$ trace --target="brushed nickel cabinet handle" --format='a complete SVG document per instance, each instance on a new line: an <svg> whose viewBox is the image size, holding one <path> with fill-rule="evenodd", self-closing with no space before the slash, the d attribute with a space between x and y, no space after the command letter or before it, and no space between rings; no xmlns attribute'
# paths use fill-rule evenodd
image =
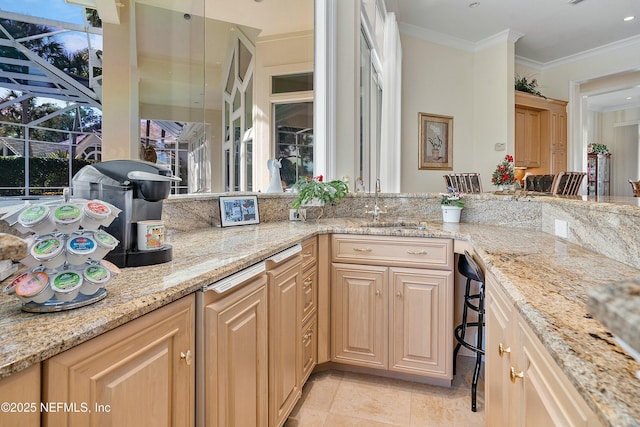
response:
<svg viewBox="0 0 640 427"><path fill-rule="evenodd" d="M402 297L402 295L400 291L397 291L396 296L398 297Z"/></svg>
<svg viewBox="0 0 640 427"><path fill-rule="evenodd" d="M427 251L425 250L407 250L408 255L409 254L422 255L427 255Z"/></svg>
<svg viewBox="0 0 640 427"><path fill-rule="evenodd" d="M187 350L186 355L184 352L180 352L180 358L186 362L187 366L190 366L192 359L192 354L190 350Z"/></svg>
<svg viewBox="0 0 640 427"><path fill-rule="evenodd" d="M302 254L303 258L307 258L312 256L312 253L304 253Z"/></svg>
<svg viewBox="0 0 640 427"><path fill-rule="evenodd" d="M313 282L311 279L306 279L303 283L304 287L306 287L310 286Z"/></svg>
<svg viewBox="0 0 640 427"><path fill-rule="evenodd" d="M376 296L380 296L381 293L380 290L376 290L375 293Z"/></svg>

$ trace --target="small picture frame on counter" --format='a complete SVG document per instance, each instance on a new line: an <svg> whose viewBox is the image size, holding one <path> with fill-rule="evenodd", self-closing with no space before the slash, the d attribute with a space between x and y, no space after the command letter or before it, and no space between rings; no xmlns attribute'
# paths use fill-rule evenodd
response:
<svg viewBox="0 0 640 427"><path fill-rule="evenodd" d="M219 198L221 222L221 226L225 227L254 224L259 224L260 222L257 196L220 196Z"/></svg>

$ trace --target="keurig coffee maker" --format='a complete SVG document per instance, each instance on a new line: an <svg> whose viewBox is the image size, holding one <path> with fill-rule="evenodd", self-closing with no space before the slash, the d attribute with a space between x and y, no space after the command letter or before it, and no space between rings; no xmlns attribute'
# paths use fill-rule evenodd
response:
<svg viewBox="0 0 640 427"><path fill-rule="evenodd" d="M172 246L165 244L156 249L140 250L138 243L137 222L161 219L163 200L170 195L171 182L181 180L174 176L168 167L152 163L134 160L111 160L83 167L73 178L73 196L90 200L97 199L110 203L123 211L105 230L119 240L118 246L108 254L105 258L120 267L131 267L149 265L167 262L172 259Z"/></svg>

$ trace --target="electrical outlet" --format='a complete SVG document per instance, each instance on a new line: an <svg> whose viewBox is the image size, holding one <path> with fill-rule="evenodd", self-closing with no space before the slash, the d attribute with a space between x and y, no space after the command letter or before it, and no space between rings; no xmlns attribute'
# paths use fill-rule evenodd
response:
<svg viewBox="0 0 640 427"><path fill-rule="evenodd" d="M568 222L564 220L555 219L555 235L559 237L566 238L564 239L568 238Z"/></svg>
<svg viewBox="0 0 640 427"><path fill-rule="evenodd" d="M296 209L290 209L289 212L289 219L292 221L302 221L302 220L306 213L306 209L299 209L297 212Z"/></svg>

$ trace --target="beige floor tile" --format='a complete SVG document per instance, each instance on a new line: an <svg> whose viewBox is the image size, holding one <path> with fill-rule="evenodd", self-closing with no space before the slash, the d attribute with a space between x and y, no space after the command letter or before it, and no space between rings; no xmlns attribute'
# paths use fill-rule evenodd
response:
<svg viewBox="0 0 640 427"><path fill-rule="evenodd" d="M410 419L411 398L410 383L406 383L404 387L396 380L379 382L379 378L361 376L353 377L345 375L339 386L330 411L334 415L351 416L371 421L396 425L409 425Z"/></svg>
<svg viewBox="0 0 640 427"><path fill-rule="evenodd" d="M334 371L326 371L314 375L308 380L303 389L301 403L306 408L312 408L322 410L328 412L334 399L336 393L343 376L342 372Z"/></svg>
<svg viewBox="0 0 640 427"><path fill-rule="evenodd" d="M440 387L362 374L336 371L326 371L313 374L303 389L303 395L285 426L290 427L313 427L317 426L336 427L346 426L351 427L407 426L422 427L483 427L485 421L484 406L484 383L482 374L478 384L477 402L478 412L471 412L471 384L475 359L460 356L458 362L458 372L453 381L452 387Z"/></svg>
<svg viewBox="0 0 640 427"><path fill-rule="evenodd" d="M286 422L285 421L284 427L323 427L329 414L327 411L310 408L304 408L300 409L295 416L290 416Z"/></svg>
<svg viewBox="0 0 640 427"><path fill-rule="evenodd" d="M329 414L325 424L326 427L388 427L398 425L396 424L388 424L355 417L335 414Z"/></svg>

